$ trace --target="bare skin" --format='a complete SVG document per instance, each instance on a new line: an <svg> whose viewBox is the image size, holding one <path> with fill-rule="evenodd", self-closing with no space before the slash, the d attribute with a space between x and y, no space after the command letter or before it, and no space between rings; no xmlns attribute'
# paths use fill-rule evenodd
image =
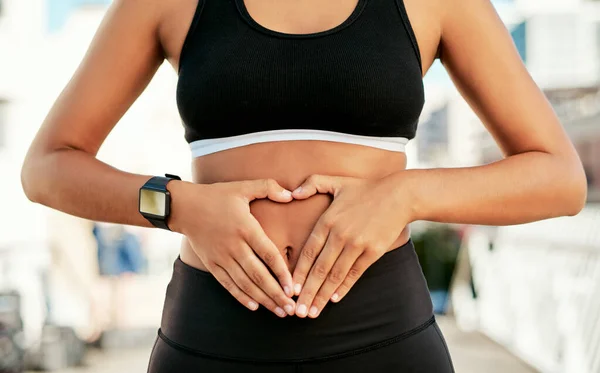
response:
<svg viewBox="0 0 600 373"><path fill-rule="evenodd" d="M415 220L504 225L579 213L587 196L585 177L578 157L552 109L523 66L507 32L488 0L405 0L405 4L419 44L424 74L439 55L453 80L503 150L506 159L489 165L460 169L406 170L405 154L354 145L311 141L257 144L208 155L193 161L194 182L172 182L168 184L174 198L170 227L185 236L180 255L187 264L212 273L233 296L251 310L260 303L282 317L289 315L317 317L328 301L340 301L367 267L385 252L407 242L409 235L406 225ZM96 153L109 132L149 82L159 66L166 58L177 72L180 51L198 0L116 0L111 6L82 63L48 115L30 149L22 173L24 190L31 200L84 218L150 227L137 211L137 190L150 176L121 172L95 159ZM288 33L310 33L332 28L343 21L351 12L357 0L338 0L325 4L317 0L284 1L246 0L247 8L254 19L267 28ZM298 283L298 301L292 301L289 288ZM291 191L303 184L304 191L285 196L283 188ZM219 206L226 206L234 220L230 224ZM332 264L343 255L347 260L341 269ZM274 271L276 279L264 274L267 266Z"/></svg>
<svg viewBox="0 0 600 373"><path fill-rule="evenodd" d="M363 178L378 179L406 168L406 156L402 153L390 152L372 148L347 144L305 141L299 141L286 144L277 143L258 144L244 148L238 148L222 153L214 153L194 160L194 182L203 183L267 178L271 175L277 175L276 179L283 187L293 190L312 174L343 175ZM251 212L256 217L284 258L289 269L293 272L303 246L317 220L330 204L332 197L324 193L305 200L296 200L286 204L278 204L268 200L257 200L251 203ZM181 255L183 261L199 269L207 270L191 248L188 242L184 240ZM407 229L389 249L397 247L408 240L409 234ZM374 163L382 167L373 167Z"/></svg>

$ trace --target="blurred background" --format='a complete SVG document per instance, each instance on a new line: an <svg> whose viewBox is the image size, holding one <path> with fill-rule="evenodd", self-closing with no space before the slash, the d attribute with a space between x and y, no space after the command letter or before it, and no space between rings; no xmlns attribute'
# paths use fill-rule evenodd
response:
<svg viewBox="0 0 600 373"><path fill-rule="evenodd" d="M26 149L51 106L81 60L110 0L0 0L0 173L3 178L0 189L0 372L43 370L61 372L144 372L160 319L165 291L179 247L180 236L159 230L96 223L69 216L29 202L20 188L20 169ZM589 203L579 215L512 227L457 226L415 222L413 238L458 372L497 372L600 373L600 0L518 0L494 2L511 33L524 62L555 108L579 152L585 166L589 185ZM126 171L160 175L166 170L189 179L189 153L175 105L176 73L165 62L149 86L110 135L98 158ZM436 63L425 79L427 100L416 139L407 148L410 168L469 166L493 161L502 157L497 146L453 86L442 66ZM130 141L143 131L144 142ZM160 154L149 152L149 148L164 149Z"/></svg>

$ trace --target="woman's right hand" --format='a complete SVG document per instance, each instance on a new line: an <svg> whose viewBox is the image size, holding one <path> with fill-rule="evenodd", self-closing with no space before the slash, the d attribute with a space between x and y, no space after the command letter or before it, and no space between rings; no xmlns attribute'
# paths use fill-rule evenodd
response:
<svg viewBox="0 0 600 373"><path fill-rule="evenodd" d="M250 211L250 201L267 198L275 202L286 203L293 200L291 192L285 189L272 179L261 179L230 182L221 182L210 184L197 184L181 181L171 181L168 185L172 200L169 227L187 237L195 253L221 285L235 297L238 301L251 310L256 310L259 303L281 317L295 314L295 302L290 298L293 294L292 276L283 258L275 245L266 234L259 223ZM279 282L273 277L268 268L272 270Z"/></svg>

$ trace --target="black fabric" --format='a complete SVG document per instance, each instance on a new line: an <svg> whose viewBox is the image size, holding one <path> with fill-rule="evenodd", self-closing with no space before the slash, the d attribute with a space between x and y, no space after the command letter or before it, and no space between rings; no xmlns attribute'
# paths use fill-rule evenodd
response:
<svg viewBox="0 0 600 373"><path fill-rule="evenodd" d="M396 342L379 348L330 360L299 363L283 363L241 362L208 357L188 353L170 345L158 336L155 343L148 373L175 373L192 372L217 373L367 373L454 373L453 363L449 354L446 343L436 322L434 322L418 332ZM283 330L279 338L286 338ZM304 348L298 344L299 349Z"/></svg>
<svg viewBox="0 0 600 373"><path fill-rule="evenodd" d="M231 296L210 273L188 266L179 259L175 261L173 276L168 286L159 335L150 361L149 373L193 371L243 372L254 366L302 367L308 372L326 371L324 367L349 366L367 364L403 368L397 372L450 372L451 365L444 341L436 326L430 296L412 242L408 242L400 247L385 254L367 270L342 301L328 304L317 319L289 316L281 319L263 307L251 312ZM419 370L433 365L445 369Z"/></svg>
<svg viewBox="0 0 600 373"><path fill-rule="evenodd" d="M176 92L177 103L188 142L203 139L224 137L276 129L314 129L373 136L399 136L411 139L415 136L418 119L424 105L424 93L419 49L402 0L360 0L352 14L339 26L323 32L295 35L269 30L257 23L248 13L242 0L200 0L180 54L179 75Z"/></svg>

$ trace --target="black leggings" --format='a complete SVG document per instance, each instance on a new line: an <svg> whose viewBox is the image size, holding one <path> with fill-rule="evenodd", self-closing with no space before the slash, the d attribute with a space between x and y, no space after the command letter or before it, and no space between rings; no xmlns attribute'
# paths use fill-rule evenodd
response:
<svg viewBox="0 0 600 373"><path fill-rule="evenodd" d="M411 240L400 247L387 253L367 270L342 301L328 304L316 319L290 316L281 319L262 307L255 311L250 311L235 300L210 273L193 268L176 259L173 276L168 286L161 325L150 359L148 373L210 372L237 373L265 372L348 373L358 372L451 373L454 369L446 344L433 315L431 300Z"/></svg>

